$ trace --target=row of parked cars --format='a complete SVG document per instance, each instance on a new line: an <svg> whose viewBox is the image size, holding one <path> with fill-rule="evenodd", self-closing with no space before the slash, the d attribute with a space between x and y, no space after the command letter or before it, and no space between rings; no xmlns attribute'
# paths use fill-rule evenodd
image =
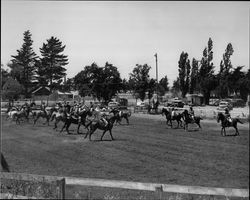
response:
<svg viewBox="0 0 250 200"><path fill-rule="evenodd" d="M227 108L230 110L232 110L234 106L235 107L244 107L246 106L246 102L244 100L240 99L232 99L229 98L225 99L218 99L214 101L211 105L215 106L219 106L218 107L217 109L221 110Z"/></svg>

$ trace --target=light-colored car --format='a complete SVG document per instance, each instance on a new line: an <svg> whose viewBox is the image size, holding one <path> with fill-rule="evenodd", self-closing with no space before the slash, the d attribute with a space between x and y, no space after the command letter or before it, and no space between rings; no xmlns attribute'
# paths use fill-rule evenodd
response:
<svg viewBox="0 0 250 200"><path fill-rule="evenodd" d="M109 102L108 105L108 109L118 108L119 107L119 103L117 102Z"/></svg>
<svg viewBox="0 0 250 200"><path fill-rule="evenodd" d="M219 104L218 108L216 109L221 110L225 110L227 108L230 110L234 109L233 108L232 104L228 103L230 102L225 101L221 101Z"/></svg>

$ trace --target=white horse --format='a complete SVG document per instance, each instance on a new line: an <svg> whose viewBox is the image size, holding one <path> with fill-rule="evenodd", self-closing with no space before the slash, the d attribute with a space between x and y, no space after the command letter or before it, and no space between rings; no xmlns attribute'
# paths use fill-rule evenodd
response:
<svg viewBox="0 0 250 200"><path fill-rule="evenodd" d="M15 114L19 112L17 108L16 107L12 107L8 112L7 110L7 116L6 120L10 119L14 120L13 117L14 115L15 117Z"/></svg>

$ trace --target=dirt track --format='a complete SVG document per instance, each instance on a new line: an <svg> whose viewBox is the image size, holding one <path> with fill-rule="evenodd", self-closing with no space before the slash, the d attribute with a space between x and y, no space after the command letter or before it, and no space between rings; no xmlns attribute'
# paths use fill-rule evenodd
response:
<svg viewBox="0 0 250 200"><path fill-rule="evenodd" d="M95 141L91 142L83 139L83 135L76 135L76 126L71 126L72 135L56 132L52 128L52 123L49 128L40 121L35 127L31 124L24 123L17 125L13 122L2 120L2 140L1 148L9 164L12 171L17 172L50 175L70 176L92 178L99 178L131 181L165 183L169 184L192 185L219 187L242 188L249 188L249 124L238 125L241 136L235 137L230 136L226 137L220 136L220 126L215 121L207 120L202 121L203 130L197 131L195 125L191 125L189 133L181 129L173 129L166 127L164 118L159 115L148 118L145 114L143 118L139 113L130 117L131 125L114 126L113 135L116 140L111 142L109 134L105 135L104 141L100 142L101 132L99 131L93 134ZM231 128L227 130L228 134L233 134L234 130ZM85 133L87 131L82 128L81 131Z"/></svg>

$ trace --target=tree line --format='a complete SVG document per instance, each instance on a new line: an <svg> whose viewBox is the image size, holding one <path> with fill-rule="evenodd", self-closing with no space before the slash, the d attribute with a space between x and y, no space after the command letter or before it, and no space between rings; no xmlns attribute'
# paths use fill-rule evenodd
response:
<svg viewBox="0 0 250 200"><path fill-rule="evenodd" d="M11 55L12 59L7 65L11 70L4 70L1 63L1 85L3 97L11 100L16 99L21 94L27 98L31 97L31 91L40 86L45 86L49 87L51 91L56 90L65 91L78 90L81 96L86 96L91 95L99 100L107 102L115 96L119 92L132 91L136 97L141 99L142 101L147 98L151 99L155 91L161 96L170 90L167 74L157 83L156 79L150 77L149 73L151 68L148 64L136 64L128 79L122 79L117 67L107 61L103 66L98 66L95 62L86 66L72 78L66 79L66 67L69 63L68 56L63 53L66 46L57 38L52 36L39 48L41 56L37 56L32 47L33 44L32 35L28 29L23 33L24 37L22 47L18 50L16 55ZM188 93L202 93L205 98L205 103L208 104L211 93L214 90L218 96L222 98L229 96L233 92L246 100L249 89L249 72L242 72L243 66L232 67L230 59L233 53L233 46L229 43L223 56L220 66L220 73L214 74L213 55L213 42L209 37L208 46L203 50L203 55L200 61L194 58L191 64L187 52L182 52L178 64L179 73L177 78L174 82L171 91L180 92L183 98Z"/></svg>
<svg viewBox="0 0 250 200"><path fill-rule="evenodd" d="M242 71L244 66L239 66L233 67L231 60L231 56L233 55L234 51L232 44L228 43L219 66L220 70L216 75L215 71L215 67L213 63L213 42L211 38L209 38L207 46L204 48L202 56L200 60L193 58L191 64L187 52L182 52L178 63L178 67L179 75L173 84L173 90L181 92L182 98L188 93L192 94L195 93L202 93L204 97L205 103L207 105L209 104L209 100L212 94L221 99L229 97L233 94L235 96L241 98L246 101L247 97L250 93L250 69L246 72Z"/></svg>

